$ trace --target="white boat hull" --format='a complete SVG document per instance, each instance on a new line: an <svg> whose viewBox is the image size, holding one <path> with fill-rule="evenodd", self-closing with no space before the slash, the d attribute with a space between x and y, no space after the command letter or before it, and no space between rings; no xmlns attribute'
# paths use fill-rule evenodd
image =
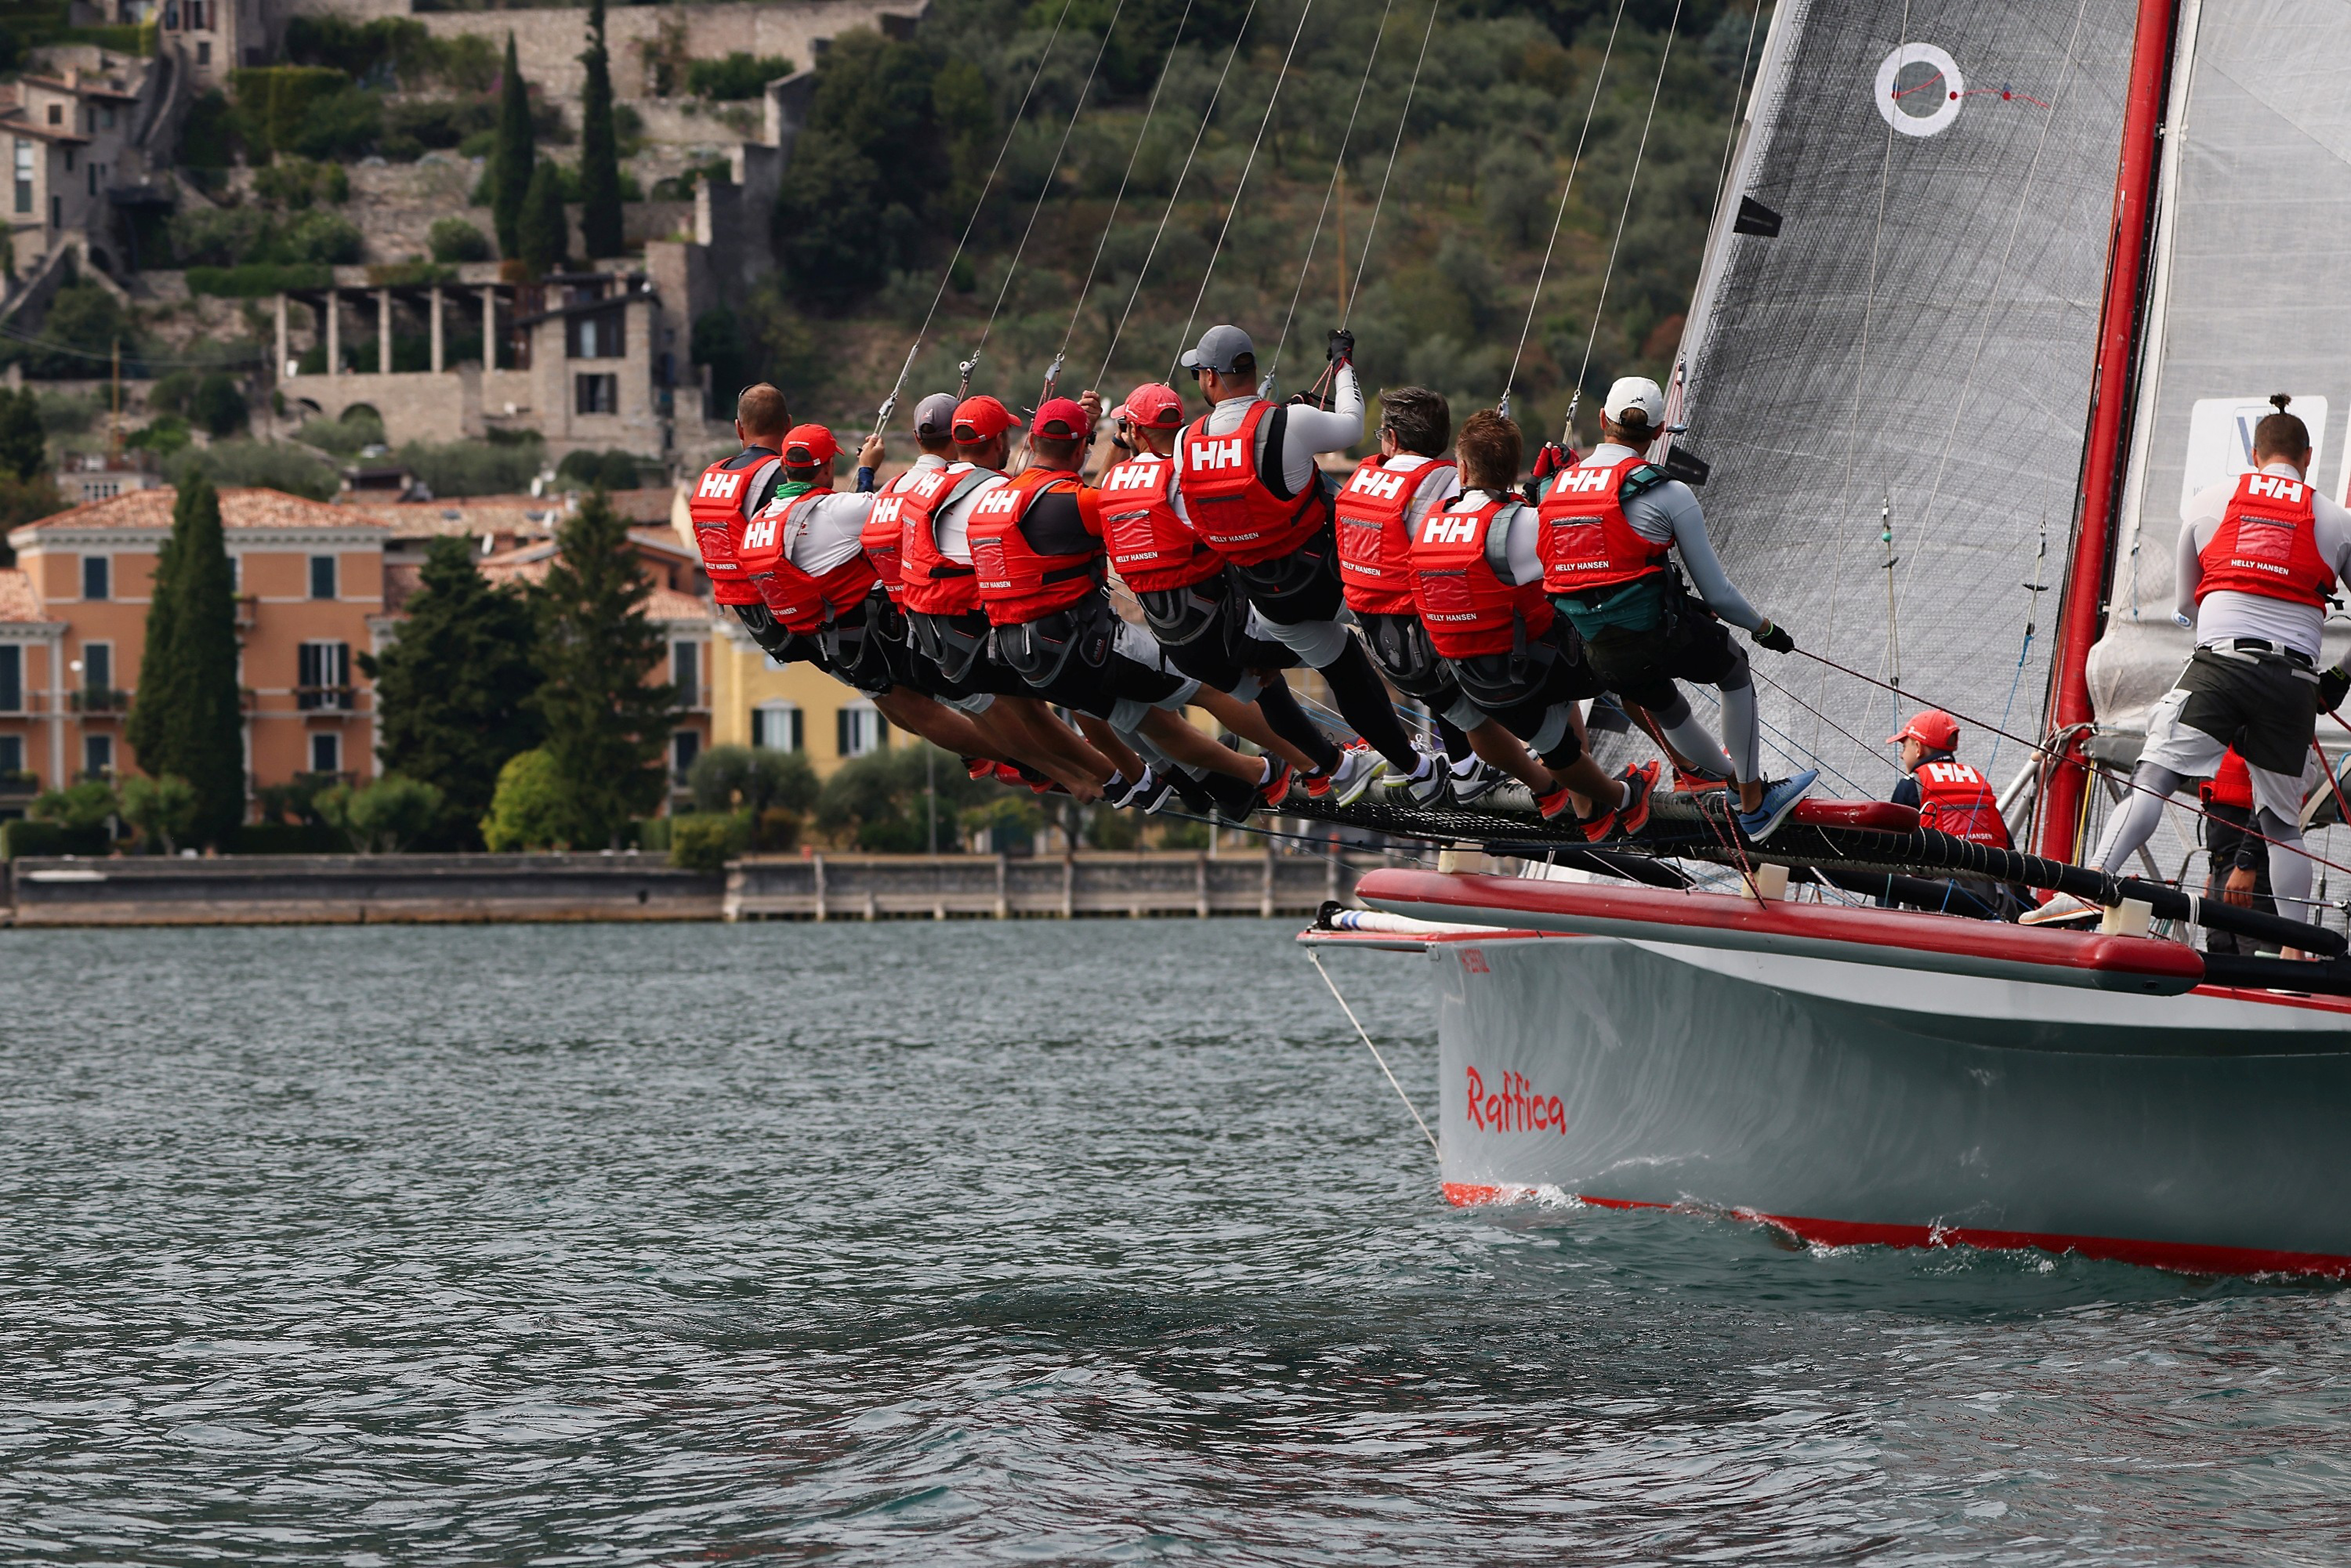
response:
<svg viewBox="0 0 2351 1568"><path fill-rule="evenodd" d="M1699 1206L1763 1218L1815 1242L2032 1246L2199 1270L2351 1273L2351 1015L2340 1005L2203 989L2169 997L1618 937L1504 935L1432 941L1427 952L1440 998L1443 1174L1449 1197L1472 1203L1547 1189L1608 1205Z"/></svg>

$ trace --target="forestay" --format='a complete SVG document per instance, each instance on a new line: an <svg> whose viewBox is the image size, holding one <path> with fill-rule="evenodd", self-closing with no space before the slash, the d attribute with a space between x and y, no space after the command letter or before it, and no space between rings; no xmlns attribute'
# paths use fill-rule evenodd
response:
<svg viewBox="0 0 2351 1568"><path fill-rule="evenodd" d="M2047 636L2018 674L2042 526L2062 541L2073 518L2131 42L2130 7L2058 0L1785 0L1772 21L1750 112L1717 217L1687 334L1689 444L1713 468L1701 499L1731 578L1804 645L1856 668L1904 676L1955 710L1996 723L2014 695L2009 727L2032 731L2045 680ZM1760 694L1767 722L1850 779L1886 784L1893 699L1810 662L1755 653L1759 673L1823 713L1814 716L1767 686ZM1880 516L1891 498L1895 593L1889 605Z"/></svg>
<svg viewBox="0 0 2351 1568"><path fill-rule="evenodd" d="M2149 705L2171 685L2192 647L2191 633L2173 622L2176 549L2185 500L2201 487L2245 471L2252 429L2281 392L2313 432L2315 481L2338 500L2346 491L2346 421L2351 418L2351 3L2328 0L2192 0L2183 7L2169 109L2147 334L2107 624L2087 674L2107 754L2135 752ZM2326 651L2337 658L2347 651L2338 630Z"/></svg>

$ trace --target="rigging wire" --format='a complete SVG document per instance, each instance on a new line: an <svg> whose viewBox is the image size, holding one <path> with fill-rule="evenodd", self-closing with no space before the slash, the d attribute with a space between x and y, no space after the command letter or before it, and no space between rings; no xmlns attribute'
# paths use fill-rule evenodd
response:
<svg viewBox="0 0 2351 1568"><path fill-rule="evenodd" d="M1307 21L1311 13L1314 0L1305 0L1300 10L1299 19L1269 96L1261 120L1205 268L1168 373L1173 378L1211 281L1233 221L1238 212L1258 154L1276 109Z"/></svg>
<svg viewBox="0 0 2351 1568"><path fill-rule="evenodd" d="M1442 1153L1436 1137L1409 1097L1322 962L1319 952L1309 946L1308 956L1332 993L1427 1141L1431 1148L1441 1159Z"/></svg>
<svg viewBox="0 0 2351 1568"><path fill-rule="evenodd" d="M965 363L967 378L969 367L977 364L1006 300L1028 244L1050 192L1071 137L1081 117L1126 0L1117 0L1070 118L1065 126L1043 183L1010 261L978 342Z"/></svg>
<svg viewBox="0 0 2351 1568"><path fill-rule="evenodd" d="M1092 256L1081 285L1056 361L1065 355L1085 306L1088 287L1101 263L1118 214L1119 209L1149 131L1195 1L1186 0L1146 107L1146 111L1128 159Z"/></svg>
<svg viewBox="0 0 2351 1568"><path fill-rule="evenodd" d="M1676 0L1675 9L1666 32L1657 74L1640 137L1601 286L1591 329L1571 396L1570 420L1596 343L1597 331L1604 312L1605 302L1645 156L1646 146L1669 62L1683 0Z"/></svg>
<svg viewBox="0 0 2351 1568"><path fill-rule="evenodd" d="M1097 388L1104 384L1109 368L1164 235L1210 123L1247 31L1259 0L1251 0L1235 36L1235 43L1229 50L1187 153L1176 179L1143 263L1138 267L1133 287L1112 334L1093 382Z"/></svg>
<svg viewBox="0 0 2351 1568"><path fill-rule="evenodd" d="M1546 245L1522 329L1497 409L1507 417L1517 369L1521 361L1558 238L1604 82L1627 0L1619 0L1593 88L1593 91ZM1572 397L1570 417L1572 421L1573 405Z"/></svg>
<svg viewBox="0 0 2351 1568"><path fill-rule="evenodd" d="M987 176L983 180L951 259L942 271L936 289L914 341L916 350L925 337L954 274L955 266L963 256L1011 141L1018 131L1046 65L1051 56L1074 0L1065 0L1019 102L1008 122L1005 135Z"/></svg>
<svg viewBox="0 0 2351 1568"><path fill-rule="evenodd" d="M1331 176L1301 264L1281 331L1265 371L1265 384L1259 394L1269 397L1319 242L1344 164L1345 156L1384 37L1386 25L1395 0L1386 0L1362 75L1351 112L1337 150ZM1338 262L1343 275L1346 262L1343 253Z"/></svg>
<svg viewBox="0 0 2351 1568"><path fill-rule="evenodd" d="M1432 0L1429 20L1426 27L1397 122L1390 155L1366 230L1363 250L1359 256L1354 278L1342 305L1342 329L1351 321L1352 305L1359 295L1386 194L1401 147L1403 134L1437 20L1445 0ZM1345 257L1341 257L1343 271Z"/></svg>

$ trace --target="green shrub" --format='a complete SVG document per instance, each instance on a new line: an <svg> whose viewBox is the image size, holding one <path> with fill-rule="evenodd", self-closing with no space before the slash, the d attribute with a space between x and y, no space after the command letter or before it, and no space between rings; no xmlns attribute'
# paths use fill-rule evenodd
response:
<svg viewBox="0 0 2351 1568"><path fill-rule="evenodd" d="M340 204L350 200L350 184L347 172L340 163L323 162L295 156L281 156L275 162L254 172L253 190L257 199L288 210L299 211L316 204Z"/></svg>
<svg viewBox="0 0 2351 1568"><path fill-rule="evenodd" d="M332 267L323 264L249 263L234 267L189 267L184 273L190 293L233 298L263 298L291 290L323 289L332 284Z"/></svg>
<svg viewBox="0 0 2351 1568"><path fill-rule="evenodd" d="M543 447L536 441L519 445L468 440L444 444L407 443L398 449L398 460L437 497L451 497L517 494L527 490L541 470Z"/></svg>
<svg viewBox="0 0 2351 1568"><path fill-rule="evenodd" d="M820 784L805 753L737 746L716 746L701 752L688 771L687 783L697 810L709 814L744 809L758 814L779 809L797 815L815 806Z"/></svg>
<svg viewBox="0 0 2351 1568"><path fill-rule="evenodd" d="M191 427L187 419L173 413L163 413L154 416L148 424L124 437L122 442L126 447L152 452L160 457L168 457L187 449L192 444Z"/></svg>
<svg viewBox="0 0 2351 1568"><path fill-rule="evenodd" d="M101 779L83 779L62 790L51 789L37 795L28 810L32 819L57 822L68 829L103 828L120 814L120 804L113 788Z"/></svg>
<svg viewBox="0 0 2351 1568"><path fill-rule="evenodd" d="M300 214L286 225L277 240L280 259L290 264L313 263L331 265L358 264L364 253L364 235L357 225L338 214L318 209Z"/></svg>
<svg viewBox="0 0 2351 1568"><path fill-rule="evenodd" d="M66 853L66 831L60 823L26 819L16 819L0 822L0 860L12 861L20 857L54 857Z"/></svg>
<svg viewBox="0 0 2351 1568"><path fill-rule="evenodd" d="M434 261L445 265L494 260L495 248L487 235L467 220L452 216L436 220L429 231L428 241Z"/></svg>
<svg viewBox="0 0 2351 1568"><path fill-rule="evenodd" d="M394 853L402 850L433 829L442 816L444 793L434 785L388 773L360 789L339 784L322 792L318 799L318 810L329 824L341 831L356 850L363 853Z"/></svg>
<svg viewBox="0 0 2351 1568"><path fill-rule="evenodd" d="M738 854L747 839L747 819L740 814L689 813L670 819L669 854L671 863L684 869L709 872L723 869L727 861Z"/></svg>
<svg viewBox="0 0 2351 1568"><path fill-rule="evenodd" d="M569 789L549 751L539 748L517 754L502 767L491 809L480 824L486 846L495 852L566 848L579 837L576 813Z"/></svg>
<svg viewBox="0 0 2351 1568"><path fill-rule="evenodd" d="M306 421L295 433L296 440L343 458L354 457L365 446L381 444L386 437L381 417L363 407L350 410L338 421L315 418Z"/></svg>
<svg viewBox="0 0 2351 1568"><path fill-rule="evenodd" d="M225 373L216 371L204 374L197 382L188 401L189 418L214 439L225 438L246 428L249 417L248 402L235 381Z"/></svg>
<svg viewBox="0 0 2351 1568"><path fill-rule="evenodd" d="M209 476L217 487L257 486L276 489L321 501L329 499L340 489L338 471L296 444L241 438L183 451L164 464L165 478L178 486L197 473Z"/></svg>
<svg viewBox="0 0 2351 1568"><path fill-rule="evenodd" d="M638 488L645 469L659 469L658 460L643 459L618 449L599 452L577 451L567 455L558 465L557 479L585 488L601 486L610 491Z"/></svg>
<svg viewBox="0 0 2351 1568"><path fill-rule="evenodd" d="M193 787L185 779L172 774L157 779L136 775L125 780L120 790L122 815L137 828L149 849L168 854L176 852L179 844L189 839L196 825L199 803Z"/></svg>
<svg viewBox="0 0 2351 1568"><path fill-rule="evenodd" d="M350 80L343 71L328 67L289 66L236 68L228 72L238 132L246 148L258 152L304 151L298 143L325 101L350 89Z"/></svg>
<svg viewBox="0 0 2351 1568"><path fill-rule="evenodd" d="M179 155L182 164L199 168L224 169L233 163L238 140L235 115L226 96L216 89L203 92L191 106L182 127Z"/></svg>
<svg viewBox="0 0 2351 1568"><path fill-rule="evenodd" d="M761 97L767 83L793 74L793 62L783 57L756 57L745 51L733 51L722 58L692 61L687 70L687 89L695 97L721 101L748 99Z"/></svg>

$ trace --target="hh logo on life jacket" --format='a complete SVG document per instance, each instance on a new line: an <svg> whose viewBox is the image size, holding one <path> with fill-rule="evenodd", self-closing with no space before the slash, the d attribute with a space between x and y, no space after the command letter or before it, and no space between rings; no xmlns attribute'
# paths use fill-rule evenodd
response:
<svg viewBox="0 0 2351 1568"><path fill-rule="evenodd" d="M2260 496L2281 499L2298 506L2303 499L2304 487L2303 484L2274 476L2256 475L2247 484L2248 496Z"/></svg>
<svg viewBox="0 0 2351 1568"><path fill-rule="evenodd" d="M1605 490L1612 477L1613 470L1609 468L1579 468L1567 470L1557 482L1559 487L1570 493L1586 494Z"/></svg>
<svg viewBox="0 0 2351 1568"><path fill-rule="evenodd" d="M903 497L885 496L875 499L870 514L871 524L893 528L899 524L904 505Z"/></svg>
<svg viewBox="0 0 2351 1568"><path fill-rule="evenodd" d="M1928 764L1923 770L1931 781L1948 784L1981 784L1985 782L1980 772L1969 765L1949 761L1939 761Z"/></svg>
<svg viewBox="0 0 2351 1568"><path fill-rule="evenodd" d="M1104 491L1144 490L1153 487L1155 476L1153 465L1122 465L1111 472L1103 486Z"/></svg>
<svg viewBox="0 0 2351 1568"><path fill-rule="evenodd" d="M1382 499L1394 499L1399 495L1405 486L1405 476L1400 473L1392 474L1379 469L1365 469L1356 475L1348 486L1349 493L1373 497Z"/></svg>
<svg viewBox="0 0 2351 1568"><path fill-rule="evenodd" d="M1014 513L1019 509L1021 493L1008 485L991 489L973 505L974 516Z"/></svg>
<svg viewBox="0 0 2351 1568"><path fill-rule="evenodd" d="M1467 542L1474 534L1478 522L1476 516L1439 513L1429 516L1424 529L1421 542L1432 545Z"/></svg>
<svg viewBox="0 0 2351 1568"><path fill-rule="evenodd" d="M1237 435L1229 439L1208 442L1193 442L1191 448L1191 463L1193 467L1200 469L1217 469L1245 466L1241 438Z"/></svg>
<svg viewBox="0 0 2351 1568"><path fill-rule="evenodd" d="M697 493L697 498L722 501L733 500L741 486L743 476L737 472L711 471L703 476Z"/></svg>
<svg viewBox="0 0 2351 1568"><path fill-rule="evenodd" d="M927 500L935 498L946 483L946 476L943 471L927 471L912 482L911 490Z"/></svg>
<svg viewBox="0 0 2351 1568"><path fill-rule="evenodd" d="M773 547L777 540L780 519L777 514L764 512L746 526L740 548L747 552L766 549Z"/></svg>

